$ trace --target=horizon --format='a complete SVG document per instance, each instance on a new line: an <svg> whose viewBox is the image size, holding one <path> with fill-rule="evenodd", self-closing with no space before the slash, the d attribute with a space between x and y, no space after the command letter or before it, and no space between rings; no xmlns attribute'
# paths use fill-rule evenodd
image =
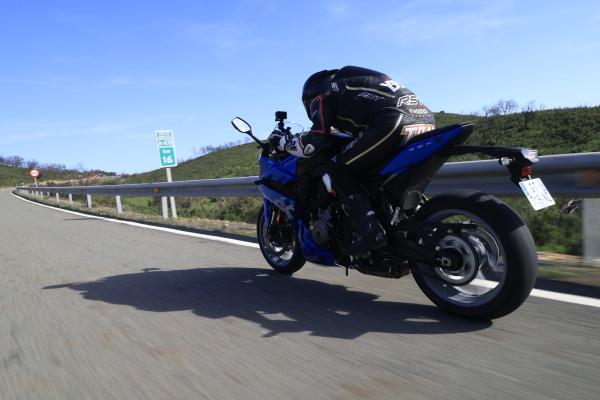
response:
<svg viewBox="0 0 600 400"><path fill-rule="evenodd" d="M158 169L158 159L154 141L155 130L168 129L175 133L178 158L189 159L195 148L245 139L228 124L236 114L250 121L258 137L266 137L274 127L273 112L280 108L305 127L309 125L299 98L304 79L316 70L355 64L383 71L415 92L434 112L469 114L504 99L513 99L522 106L533 100L549 109L600 106L600 80L592 79L599 68L600 4L592 1L559 2L471 1L382 2L377 8L357 1L306 2L282 5L270 0L252 1L240 0L214 5L185 1L151 4L138 1L83 4L72 1L45 2L41 1L5 5L0 36L6 62L0 65L0 106L4 113L0 126L0 154L75 167L82 162L85 168L128 174Z"/></svg>

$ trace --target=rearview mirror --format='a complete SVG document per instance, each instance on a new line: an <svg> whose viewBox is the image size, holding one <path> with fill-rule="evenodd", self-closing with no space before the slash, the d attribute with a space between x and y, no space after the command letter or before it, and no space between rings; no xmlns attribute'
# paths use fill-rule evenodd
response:
<svg viewBox="0 0 600 400"><path fill-rule="evenodd" d="M242 133L247 134L251 133L251 126L246 121L239 117L235 117L231 122L235 129Z"/></svg>

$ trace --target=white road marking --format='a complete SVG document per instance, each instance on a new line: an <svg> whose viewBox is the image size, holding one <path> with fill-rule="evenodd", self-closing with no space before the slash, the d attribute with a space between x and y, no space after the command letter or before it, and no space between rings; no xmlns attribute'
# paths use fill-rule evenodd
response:
<svg viewBox="0 0 600 400"><path fill-rule="evenodd" d="M15 197L23 201L36 205L71 214L81 216L138 227L171 233L186 236L199 238L254 248L259 248L259 244L244 241L216 236L184 231L176 229L154 226L136 222L120 220L111 218L92 215L64 209L35 202L11 193ZM531 292L530 296L535 297L563 302L600 308L600 299L543 290L534 288ZM494 287L497 282L475 279L472 284L484 287Z"/></svg>
<svg viewBox="0 0 600 400"><path fill-rule="evenodd" d="M78 212L47 205L32 201L11 193L14 196L19 199L29 203L56 210L71 214L96 219L144 228L156 230L180 235L205 239L254 248L259 248L259 244L244 241L216 236L184 231L181 230L150 225L136 222L128 221L93 215Z"/></svg>
<svg viewBox="0 0 600 400"><path fill-rule="evenodd" d="M555 292L535 288L531 290L530 296L553 300L576 304L585 305L600 308L600 299L596 299L582 296ZM472 285L488 288L494 288L498 282L480 279L473 279Z"/></svg>
<svg viewBox="0 0 600 400"><path fill-rule="evenodd" d="M600 299L596 299L582 296L568 294L538 289L533 288L530 295L536 297L553 300L576 304L589 306L593 307L600 308Z"/></svg>

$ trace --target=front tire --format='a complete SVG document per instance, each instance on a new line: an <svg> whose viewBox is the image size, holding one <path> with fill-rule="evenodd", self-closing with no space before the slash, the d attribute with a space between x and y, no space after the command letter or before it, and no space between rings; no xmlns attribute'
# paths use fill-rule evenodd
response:
<svg viewBox="0 0 600 400"><path fill-rule="evenodd" d="M302 249L291 224L283 212L280 213L279 222L272 222L278 224L278 228L284 231L275 238L265 223L264 212L264 205L258 214L257 225L257 236L259 243L260 249L267 263L276 271L287 275L291 275L301 269L306 261L302 253ZM270 206L270 214L278 211L274 205ZM268 217L271 222L271 214Z"/></svg>
<svg viewBox="0 0 600 400"><path fill-rule="evenodd" d="M528 228L520 216L505 203L493 196L484 193L469 191L457 191L437 196L428 201L415 215L415 220L438 222L467 222L476 224L478 229L445 236L440 242L441 247L448 246L463 254L463 266L461 271L450 272L413 262L411 268L416 282L429 299L441 308L458 315L472 318L491 319L502 317L517 309L528 297L536 280L537 270L537 256L535 244ZM433 273L423 273L424 268L429 268Z"/></svg>

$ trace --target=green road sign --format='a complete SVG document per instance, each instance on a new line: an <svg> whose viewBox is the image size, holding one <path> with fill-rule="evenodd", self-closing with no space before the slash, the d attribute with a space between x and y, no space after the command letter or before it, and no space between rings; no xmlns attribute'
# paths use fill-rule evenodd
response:
<svg viewBox="0 0 600 400"><path fill-rule="evenodd" d="M162 147L160 148L159 149L159 155L160 159L161 167L174 167L178 164L175 158L175 154L174 147Z"/></svg>
<svg viewBox="0 0 600 400"><path fill-rule="evenodd" d="M156 141L160 163L160 167L163 168L173 167L177 166L177 161L175 149L175 145L174 136L172 131L164 130L159 130L155 132Z"/></svg>

